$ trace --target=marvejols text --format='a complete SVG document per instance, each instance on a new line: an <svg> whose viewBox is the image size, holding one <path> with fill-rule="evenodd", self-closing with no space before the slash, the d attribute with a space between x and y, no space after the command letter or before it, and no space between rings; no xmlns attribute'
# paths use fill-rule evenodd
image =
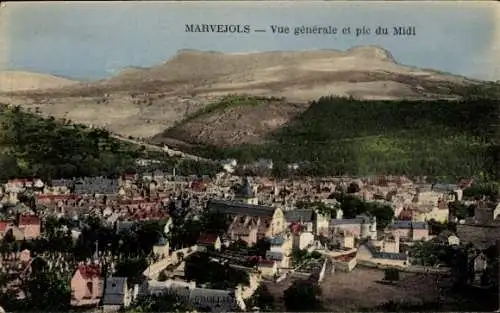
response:
<svg viewBox="0 0 500 313"><path fill-rule="evenodd" d="M416 27L399 25L390 27L378 26L374 27L364 26L348 26L338 27L330 25L303 25L299 26L277 25L270 25L268 29L272 34L283 35L287 35L292 34L296 36L309 35L348 35L357 37L366 36L416 36ZM251 33L251 25L229 24L185 24L185 32L196 33ZM266 32L265 28L254 29L254 32Z"/></svg>
<svg viewBox="0 0 500 313"><path fill-rule="evenodd" d="M250 25L246 25L224 24L185 24L185 32L213 33L250 33Z"/></svg>

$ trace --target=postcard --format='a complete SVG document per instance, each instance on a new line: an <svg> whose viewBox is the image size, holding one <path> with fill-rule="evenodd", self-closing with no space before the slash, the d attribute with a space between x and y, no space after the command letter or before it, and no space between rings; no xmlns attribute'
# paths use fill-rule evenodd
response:
<svg viewBox="0 0 500 313"><path fill-rule="evenodd" d="M498 127L500 90L500 7L496 1L400 1L240 1L104 2L5 2L0 9L0 178L1 182L0 237L23 269L21 277L31 291L1 303L10 312L32 305L37 310L68 310L69 306L102 305L107 311L120 308L164 311L206 309L225 312L233 310L296 311L487 310L498 304L498 277L495 245L499 246L500 148ZM49 261L46 270L32 270L32 249L40 259L52 260L54 252L68 263ZM138 285L151 297L164 292L171 301L143 302ZM183 285L182 293L170 292L175 284ZM20 289L8 283L5 287L16 294Z"/></svg>

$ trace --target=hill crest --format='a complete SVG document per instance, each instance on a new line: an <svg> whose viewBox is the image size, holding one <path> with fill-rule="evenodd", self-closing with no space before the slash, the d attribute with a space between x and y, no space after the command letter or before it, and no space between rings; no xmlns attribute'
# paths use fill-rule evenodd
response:
<svg viewBox="0 0 500 313"><path fill-rule="evenodd" d="M77 84L78 81L65 78L50 74L46 74L34 72L15 70L4 70L0 72L0 92L9 92L24 91L59 88Z"/></svg>
<svg viewBox="0 0 500 313"><path fill-rule="evenodd" d="M347 50L277 51L238 53L228 53L194 50L182 50L166 62L150 68L127 67L114 77L97 81L67 84L60 88L47 90L30 90L0 95L2 101L40 110L45 115L70 119L76 122L104 127L120 135L147 138L161 133L186 117L231 94L274 98L286 100L268 104L270 111L268 125L282 125L307 108L309 102L324 96L351 97L364 100L409 100L456 99L460 97L460 92L467 86L478 82L464 77L403 65L397 62L390 52L377 46L358 46ZM239 111L250 112L258 120L266 120L261 115L264 109L255 107L235 109L236 117ZM300 109L283 109L279 107L300 104Z"/></svg>

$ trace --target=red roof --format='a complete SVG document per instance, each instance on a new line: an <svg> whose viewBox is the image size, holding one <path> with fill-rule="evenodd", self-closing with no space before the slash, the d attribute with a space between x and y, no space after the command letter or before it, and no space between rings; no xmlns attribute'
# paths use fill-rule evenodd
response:
<svg viewBox="0 0 500 313"><path fill-rule="evenodd" d="M256 261L259 266L263 266L270 267L274 265L274 261L273 260L265 259L260 256L249 256L248 259L250 261Z"/></svg>
<svg viewBox="0 0 500 313"><path fill-rule="evenodd" d="M35 215L21 215L19 218L19 225L39 225L40 223L40 219Z"/></svg>
<svg viewBox="0 0 500 313"><path fill-rule="evenodd" d="M118 201L118 204L125 205L137 204L144 205L154 205L160 203L156 201L149 201L145 199L134 199L130 200L130 199L128 200L122 200Z"/></svg>
<svg viewBox="0 0 500 313"><path fill-rule="evenodd" d="M88 280L94 278L99 278L101 273L100 267L97 265L80 265L77 270L78 270L84 279Z"/></svg>
<svg viewBox="0 0 500 313"><path fill-rule="evenodd" d="M335 260L343 262L347 262L351 261L354 257L356 257L357 252L351 252L351 253L344 255L342 255L334 257Z"/></svg>
<svg viewBox="0 0 500 313"><path fill-rule="evenodd" d="M459 186L462 188L467 188L471 186L473 182L473 179L462 179L461 181L460 179Z"/></svg>
<svg viewBox="0 0 500 313"><path fill-rule="evenodd" d="M191 189L193 189L195 191L201 191L205 189L207 184L204 181L200 180L196 180L191 183Z"/></svg>
<svg viewBox="0 0 500 313"><path fill-rule="evenodd" d="M262 187L274 187L274 182L268 179L266 179L260 182L260 183Z"/></svg>
<svg viewBox="0 0 500 313"><path fill-rule="evenodd" d="M4 232L6 229L9 223L7 222L9 221L0 221L0 232Z"/></svg>
<svg viewBox="0 0 500 313"><path fill-rule="evenodd" d="M412 220L413 216L413 212L410 210L402 210L398 217L399 220Z"/></svg>
<svg viewBox="0 0 500 313"><path fill-rule="evenodd" d="M291 231L295 234L299 233L301 232L303 228L301 224L296 222L293 222L290 226Z"/></svg>
<svg viewBox="0 0 500 313"><path fill-rule="evenodd" d="M217 235L213 234L201 234L197 242L197 243L202 244L214 244L217 239Z"/></svg>
<svg viewBox="0 0 500 313"><path fill-rule="evenodd" d="M35 197L40 200L44 199L55 200L64 200L75 199L80 198L75 195L39 195Z"/></svg>
<svg viewBox="0 0 500 313"><path fill-rule="evenodd" d="M260 259L258 263L259 266L263 266L270 267L274 266L275 261L266 259Z"/></svg>
<svg viewBox="0 0 500 313"><path fill-rule="evenodd" d="M27 179L11 179L13 180L8 180L8 184L23 184L29 182L29 180Z"/></svg>

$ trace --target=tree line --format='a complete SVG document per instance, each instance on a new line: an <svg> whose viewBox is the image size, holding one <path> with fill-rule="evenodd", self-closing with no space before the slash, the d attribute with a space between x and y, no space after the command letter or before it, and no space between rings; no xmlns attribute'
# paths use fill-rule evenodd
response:
<svg viewBox="0 0 500 313"><path fill-rule="evenodd" d="M237 158L241 163L251 162L261 158L272 159L274 163L273 173L277 176L288 176L292 175L307 176L349 175L360 176L383 174L414 176L429 176L441 181L455 181L461 177L473 177L489 180L498 179L500 148L496 126L500 107L497 98L470 97L454 101L437 100L427 101L363 101L350 98L323 97L312 102L308 110L285 126L267 136L265 144L231 146L224 149L197 143L192 152L211 158ZM299 163L299 169L291 172L286 165L291 163Z"/></svg>

